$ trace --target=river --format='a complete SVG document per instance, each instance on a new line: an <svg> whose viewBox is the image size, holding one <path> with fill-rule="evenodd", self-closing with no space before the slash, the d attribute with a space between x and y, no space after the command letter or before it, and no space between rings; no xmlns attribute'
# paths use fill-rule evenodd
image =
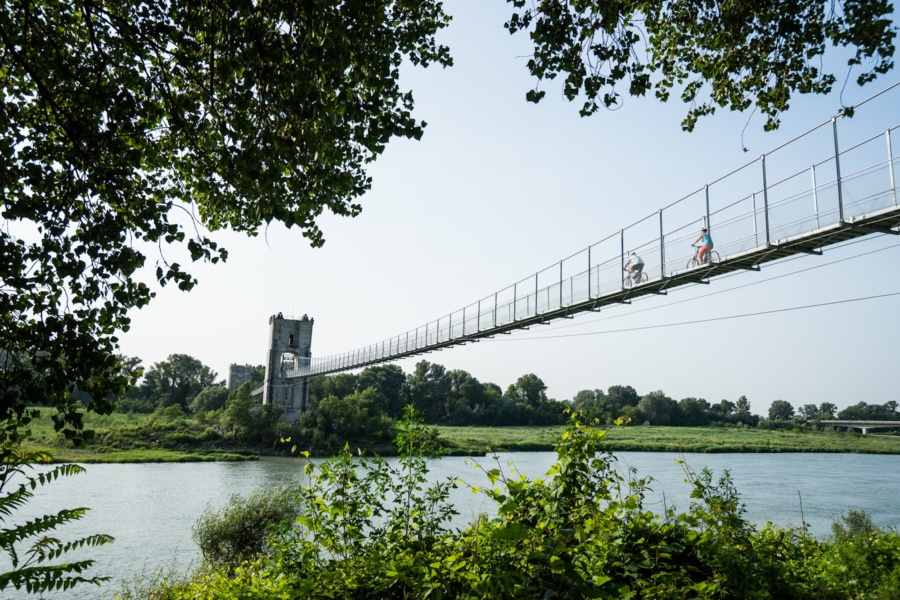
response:
<svg viewBox="0 0 900 600"><path fill-rule="evenodd" d="M36 497L26 506L27 516L49 514L64 508L87 507L91 509L81 521L58 528L55 534L65 540L99 532L115 536L115 543L85 552L98 562L88 574L109 576L113 579L100 587L80 585L69 591L51 593L47 598L84 599L110 597L141 572L151 574L161 568L185 571L199 560L199 551L191 538L191 528L208 504L223 506L231 494L245 495L257 488L276 486L303 475L298 459L266 458L259 461L238 463L111 464L88 465L84 474L63 478L36 490ZM653 476L653 493L648 496L648 507L660 512L664 503L687 509L690 489L682 469L675 461L682 458L696 471L708 466L717 475L728 468L747 509L747 518L756 523L801 524L801 501L803 516L815 536L828 536L832 520L849 507L868 511L878 526L900 528L900 455L786 453L774 454L697 454L617 452L619 463L637 468L639 476ZM452 475L476 486L486 483L472 464L475 459L451 457L432 462L431 476L435 481ZM556 456L552 452L502 454L499 462L507 472L511 462L518 471L531 477L544 475ZM492 504L464 487L455 489L451 499L460 514L454 525L461 527L477 513L492 513ZM4 590L4 599L33 598L21 592ZM8 567L6 555L0 557L0 571ZM479 458L481 465L494 466L491 458ZM26 514L15 513L14 523L21 523Z"/></svg>

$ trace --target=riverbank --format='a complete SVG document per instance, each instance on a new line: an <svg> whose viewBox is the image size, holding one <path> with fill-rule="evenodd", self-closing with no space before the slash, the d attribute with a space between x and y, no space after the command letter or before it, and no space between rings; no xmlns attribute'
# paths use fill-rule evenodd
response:
<svg viewBox="0 0 900 600"><path fill-rule="evenodd" d="M250 451L236 452L208 450L201 451L156 449L118 450L108 450L104 452L99 452L89 449L42 445L41 446L29 445L25 448L31 451L40 451L52 455L54 463L108 464L125 463L173 463L196 462L234 462L259 460L261 453Z"/></svg>
<svg viewBox="0 0 900 600"><path fill-rule="evenodd" d="M47 451L59 462L110 463L241 461L255 460L264 455L287 455L294 444L303 451L303 440L294 440L289 443L249 445L228 437L225 433L203 421L186 417L170 419L152 415L120 414L101 416L89 414L85 418L85 428L95 431L94 439L85 447L75 448L56 434L48 417L33 422L29 449ZM623 426L610 428L605 441L606 448L616 451L711 453L808 452L833 453L900 454L900 436L887 434L860 434L853 432L819 431L798 428L773 430L756 428ZM482 456L491 452L528 452L551 451L565 427L438 427L436 440L446 456ZM393 448L382 443L372 446L358 440L349 442L369 454L390 454Z"/></svg>

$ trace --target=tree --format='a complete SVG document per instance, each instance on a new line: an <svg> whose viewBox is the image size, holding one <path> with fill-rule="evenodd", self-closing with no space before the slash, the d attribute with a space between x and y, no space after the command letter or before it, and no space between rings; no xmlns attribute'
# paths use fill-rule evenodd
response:
<svg viewBox="0 0 900 600"><path fill-rule="evenodd" d="M642 397L638 404L638 408L642 416L648 421L650 425L669 425L675 416L678 406L677 402L667 396L661 391L655 391L647 394Z"/></svg>
<svg viewBox="0 0 900 600"><path fill-rule="evenodd" d="M733 421L736 408L736 404L726 399L722 399L718 404L712 405L710 410L714 420L729 422Z"/></svg>
<svg viewBox="0 0 900 600"><path fill-rule="evenodd" d="M444 366L423 360L416 363L414 371L407 376L405 404L412 404L427 423L436 423L440 417L441 411L440 407L449 393L450 382L445 378L446 370Z"/></svg>
<svg viewBox="0 0 900 600"><path fill-rule="evenodd" d="M743 111L753 106L767 117L765 129L778 128L780 113L788 108L793 94L829 93L837 77L823 70L821 58L829 47L848 46L856 50L848 62L848 69L865 63L865 70L855 78L860 86L893 68L895 28L890 17L894 8L888 0L840 0L836 2L759 0L737 0L730 2L642 0L564 2L560 0L510 0L516 11L505 25L511 34L526 32L534 45L534 54L526 64L529 71L539 82L564 75L563 93L569 101L584 97L581 115L591 115L602 107L613 108L621 104L620 86L627 86L627 94L640 97L653 90L657 98L666 102L674 90L690 108L681 126L692 131L699 117L714 113L717 107ZM546 93L536 88L526 94L528 101L539 102Z"/></svg>
<svg viewBox="0 0 900 600"><path fill-rule="evenodd" d="M741 395L735 404L735 418L742 423L747 424L752 420L753 416L751 412L751 407L749 401L746 397L747 396Z"/></svg>
<svg viewBox="0 0 900 600"><path fill-rule="evenodd" d="M818 408L815 404L809 403L810 404L801 405L797 412L798 416L805 421L816 420L821 418L819 412Z"/></svg>
<svg viewBox="0 0 900 600"><path fill-rule="evenodd" d="M176 404L184 408L204 389L213 384L216 378L217 374L196 358L183 354L172 354L165 360L154 364L145 374L141 387L145 389L145 394L155 399L157 406L162 407Z"/></svg>
<svg viewBox="0 0 900 600"><path fill-rule="evenodd" d="M782 400L774 400L770 406L768 413L768 419L775 421L787 421L792 419L794 415L794 408L789 402Z"/></svg>
<svg viewBox="0 0 900 600"><path fill-rule="evenodd" d="M687 426L705 426L709 424L710 405L705 399L689 398L684 398L678 402L678 411L680 419L680 425Z"/></svg>
<svg viewBox="0 0 900 600"><path fill-rule="evenodd" d="M307 448L311 446L336 450L346 443L358 444L366 442L388 443L393 437L394 423L379 405L376 392L372 387L342 398L329 396L312 404L310 412L300 415L300 425L304 433L300 448Z"/></svg>
<svg viewBox="0 0 900 600"><path fill-rule="evenodd" d="M442 421L452 425L470 425L477 424L476 408L485 405L486 399L483 387L479 380L464 370L457 369L447 372L446 377L449 382L449 392L444 404L445 414Z"/></svg>
<svg viewBox="0 0 900 600"><path fill-rule="evenodd" d="M605 396L598 398L598 406L609 422L625 414L626 407L636 407L641 398L638 394L631 386L623 386L615 385L609 387Z"/></svg>
<svg viewBox="0 0 900 600"><path fill-rule="evenodd" d="M311 378L309 392L311 401L315 399L321 399L331 395L341 398L351 394L357 390L357 385L358 375L351 373L340 373L331 376Z"/></svg>
<svg viewBox="0 0 900 600"><path fill-rule="evenodd" d="M448 49L435 42L435 34L450 21L438 1L403 0L351 3L142 2L11 1L0 16L0 86L0 175L4 226L0 232L0 342L7 360L0 371L0 419L33 403L50 403L60 408L62 423L78 428L77 411L66 402L75 387L90 396L89 408L103 413L135 382L116 357L117 332L129 329L129 311L146 305L155 294L137 275L147 261L146 250L160 248L154 280L189 291L196 280L181 267L185 260L226 260L228 253L178 214L198 221L210 231L228 228L251 235L273 220L298 229L316 247L324 242L316 220L325 210L352 217L362 210L356 201L372 184L365 170L393 137L420 138L424 124L412 118L413 97L398 86L400 63L450 65Z"/></svg>
<svg viewBox="0 0 900 600"><path fill-rule="evenodd" d="M190 401L189 408L193 414L202 414L211 411L220 409L224 407L229 395L228 389L223 385L213 385L204 388Z"/></svg>
<svg viewBox="0 0 900 600"><path fill-rule="evenodd" d="M236 439L248 442L262 442L270 444L275 437L275 429L281 414L281 407L275 404L260 405L259 401L250 394L256 386L253 381L247 381L231 393L226 403L223 418L223 425L230 430L231 436Z"/></svg>
<svg viewBox="0 0 900 600"><path fill-rule="evenodd" d="M601 402L605 395L603 391L599 389L593 390L582 390L576 393L571 402L572 408L582 413L590 420L596 419L602 422L606 422L607 416L601 411Z"/></svg>
<svg viewBox="0 0 900 600"><path fill-rule="evenodd" d="M542 402L547 400L546 393L547 388L543 381L535 374L527 374L518 378L515 384L511 385L507 390L506 395L516 402L529 407L536 407Z"/></svg>
<svg viewBox="0 0 900 600"><path fill-rule="evenodd" d="M820 404L818 411L821 419L834 419L837 412L837 407L832 403L824 402Z"/></svg>
<svg viewBox="0 0 900 600"><path fill-rule="evenodd" d="M357 377L357 389L361 391L370 387L376 390L379 402L390 417L396 419L401 417L403 413L402 390L406 382L406 376L398 365L390 364L365 368Z"/></svg>

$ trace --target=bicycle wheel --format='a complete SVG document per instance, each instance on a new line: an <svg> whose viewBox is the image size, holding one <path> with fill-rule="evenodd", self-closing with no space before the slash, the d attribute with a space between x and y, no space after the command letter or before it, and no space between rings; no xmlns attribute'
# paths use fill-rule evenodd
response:
<svg viewBox="0 0 900 600"><path fill-rule="evenodd" d="M700 264L698 259L695 257L688 261L687 266L688 269L697 267Z"/></svg>
<svg viewBox="0 0 900 600"><path fill-rule="evenodd" d="M626 276L623 283L624 287L624 288L628 289L632 287L633 286L633 282L631 276Z"/></svg>
<svg viewBox="0 0 900 600"><path fill-rule="evenodd" d="M714 250L709 253L710 259L712 262L716 263L720 262L720 258L718 253Z"/></svg>
<svg viewBox="0 0 900 600"><path fill-rule="evenodd" d="M648 273L642 272L640 282L643 283L648 281L650 279L649 278L647 274Z"/></svg>

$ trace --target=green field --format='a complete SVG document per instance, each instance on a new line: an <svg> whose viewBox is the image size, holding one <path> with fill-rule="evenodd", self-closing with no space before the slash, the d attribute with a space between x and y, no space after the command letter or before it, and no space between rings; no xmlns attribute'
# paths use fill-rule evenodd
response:
<svg viewBox="0 0 900 600"><path fill-rule="evenodd" d="M849 432L831 432L768 430L752 428L702 428L634 426L611 428L606 438L608 448L615 451L690 452L704 453L721 452L842 452L888 454L900 454L900 436L872 434L865 435ZM477 455L490 451L537 451L553 449L553 440L565 429L561 427L515 427L501 428L479 427L439 427L440 438L446 442L448 453Z"/></svg>
<svg viewBox="0 0 900 600"><path fill-rule="evenodd" d="M134 414L117 414L102 416L88 413L85 417L85 427L96 432L93 442L82 448L74 448L56 433L49 418L40 419L31 424L32 435L28 443L28 448L46 450L61 462L165 462L253 460L271 451L271 445L245 446L223 437L215 427L191 418L162 418L158 416ZM754 428L621 426L609 428L606 440L607 447L614 451L691 452L701 453L724 452L836 452L900 454L900 435L878 434L861 435L853 432L821 432L809 430L771 430ZM444 454L480 456L490 452L531 451L549 451L554 449L554 440L564 431L564 427L442 427L436 427ZM303 440L294 440L302 450ZM370 455L373 449L362 447ZM349 441L354 448L360 444Z"/></svg>

